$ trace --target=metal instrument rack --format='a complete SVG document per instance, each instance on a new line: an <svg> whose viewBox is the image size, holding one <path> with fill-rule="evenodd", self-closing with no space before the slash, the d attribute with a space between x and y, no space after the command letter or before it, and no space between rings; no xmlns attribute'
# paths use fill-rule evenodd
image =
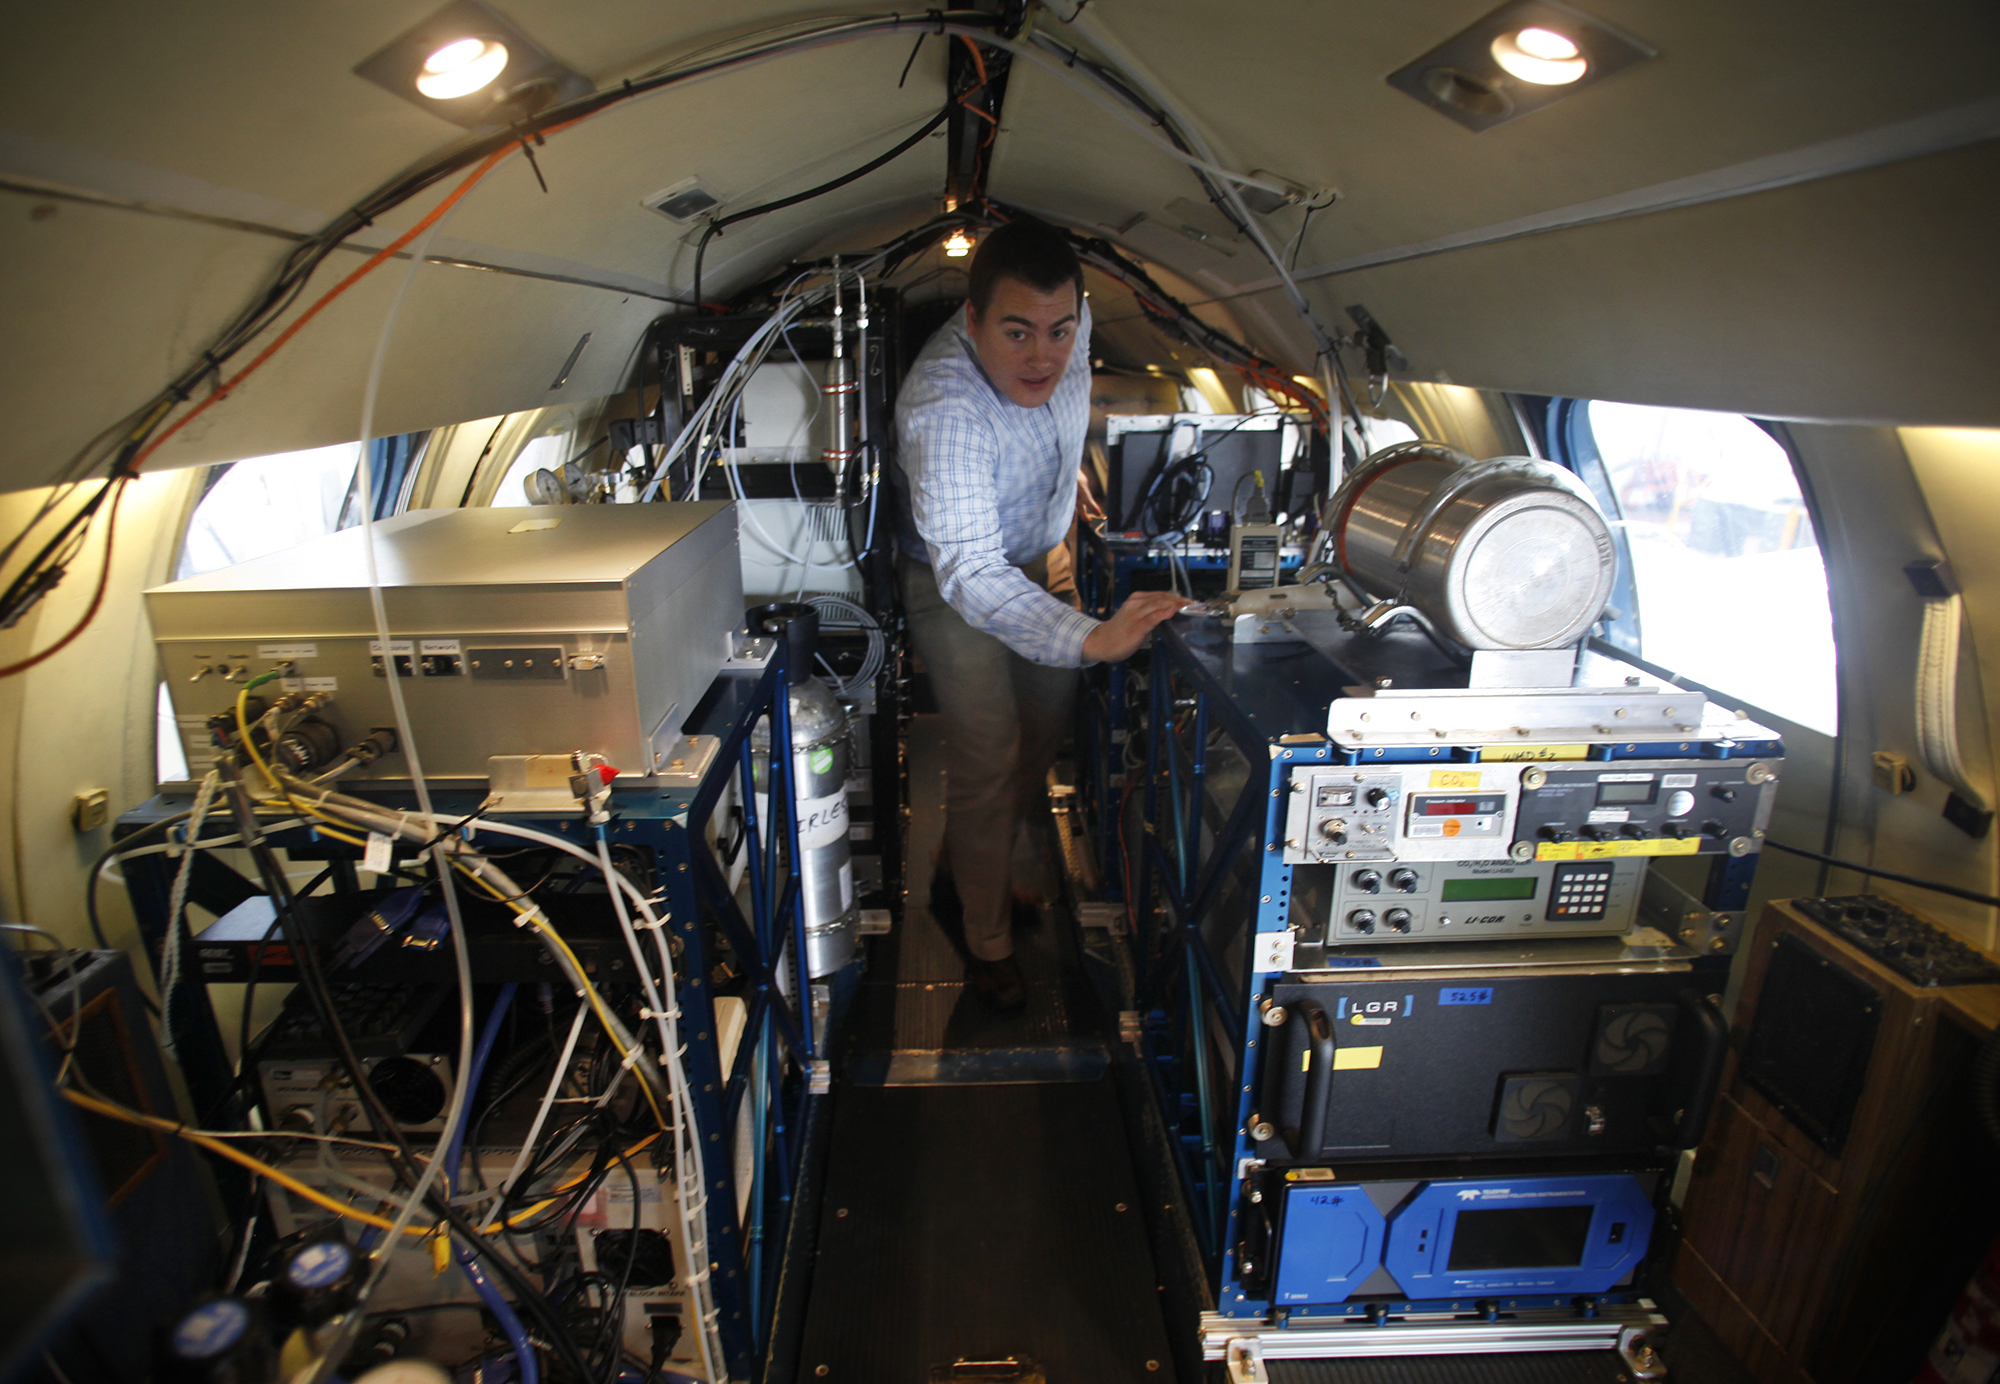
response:
<svg viewBox="0 0 2000 1384"><path fill-rule="evenodd" d="M1124 888L1117 869L1117 845L1113 832L1115 804L1102 802L1102 794L1117 786L1125 741L1133 730L1127 712L1128 665L1114 662L1086 680L1081 699L1076 743L1079 761L1088 767L1082 781L1088 817L1097 827L1091 843L1106 899L1124 901ZM1148 541L1103 532L1097 527L1080 526L1076 583L1084 610L1105 619L1135 590L1172 587L1174 580L1171 561ZM1196 587L1206 594L1218 593L1229 563L1227 550L1200 548L1184 552L1174 559ZM1280 557L1281 573L1297 572L1303 560L1303 551L1284 551Z"/></svg>
<svg viewBox="0 0 2000 1384"><path fill-rule="evenodd" d="M803 923L792 865L799 851L790 754L770 755L771 798L784 812L767 830L757 822L750 737L760 718L771 717L773 744L791 743L782 648L753 668L723 672L685 727L713 752L670 787L618 788L611 799L613 841L651 850L667 925L685 952L679 1000L688 1076L707 1163L706 1221L712 1286L730 1378L757 1378L778 1301L779 1281L814 1124L830 1080L825 1051L830 1016L815 1013L814 993L790 967L804 952ZM220 1110L239 1123L244 1115L211 1006L189 1002L184 994L166 997L169 1021L197 1109ZM133 907L158 971L177 859L155 853L128 860L124 874ZM707 841L706 827L732 780L738 784L749 856L749 914L742 912ZM725 939L746 968L747 1021L732 1064L725 1070L710 976L716 942ZM342 890L356 890L355 852L303 826L271 833L269 843L331 861ZM257 890L211 857L197 856L209 864L189 897L219 913ZM746 1099L751 1110L748 1207L739 1219L737 1161L727 1153ZM114 835L123 838L184 808L184 799L163 795L120 817ZM556 834L586 834L578 811L508 814ZM433 795L440 814L470 815L484 794L456 790ZM357 792L396 810L414 806L410 793L363 789ZM217 811L206 836L233 836L234 824ZM510 978L542 981L545 971Z"/></svg>
<svg viewBox="0 0 2000 1384"><path fill-rule="evenodd" d="M1232 643L1226 623L1182 620L1160 628L1147 671L1145 725L1122 727L1145 742L1143 782L1121 784L1109 774L1122 750L1111 715L1125 705L1118 668L1101 672L1080 763L1110 889L1124 884L1131 922L1137 1042L1180 1171L1215 1307L1201 1319L1204 1355L1252 1377L1262 1357L1546 1349L1620 1349L1640 1378L1658 1370L1644 1334L1664 1321L1643 1298L1593 1300L1581 1311L1571 1298L1379 1303L1307 1317L1247 1288L1238 1260L1246 1172L1261 1158L1251 1127L1264 1029L1258 1006L1287 975L1339 967L1582 965L1613 961L1700 968L1720 965L1643 926L1628 939L1565 939L1529 949L1495 942L1357 950L1301 944L1284 841L1291 775L1317 766L1480 763L1482 746L1444 744L1355 747L1329 738L1328 708L1357 678L1327 643ZM1775 738L1593 744L1589 761L1679 757L1703 760L1782 755ZM1435 685L1440 659L1420 635L1399 632L1358 646L1372 671L1393 674L1399 686ZM1701 903L1717 911L1744 907L1757 856L1712 855ZM1121 832L1125 801L1136 794L1143 802L1143 828ZM1116 582L1120 569L1115 559L1102 570Z"/></svg>

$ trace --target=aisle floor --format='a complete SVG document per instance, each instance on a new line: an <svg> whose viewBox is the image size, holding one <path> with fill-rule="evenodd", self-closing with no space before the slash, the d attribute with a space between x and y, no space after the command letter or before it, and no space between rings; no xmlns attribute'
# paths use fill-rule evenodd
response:
<svg viewBox="0 0 2000 1384"><path fill-rule="evenodd" d="M929 914L927 885L942 823L942 733L936 717L918 716L910 733L910 895L900 929L878 941L856 1002L853 1049L839 1076L798 1378L873 1384L930 1384L963 1364L1012 1360L1038 1366L1049 1384L1173 1380L1159 1289L1117 1090L1107 1072L1107 1024L1082 968L1073 918L1056 906L1015 938L1031 1001L1019 1015L996 1014L965 989L960 944Z"/></svg>

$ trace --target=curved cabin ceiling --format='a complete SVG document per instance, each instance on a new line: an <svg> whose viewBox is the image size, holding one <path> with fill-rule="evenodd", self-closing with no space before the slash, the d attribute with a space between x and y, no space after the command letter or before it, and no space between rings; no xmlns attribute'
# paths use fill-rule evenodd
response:
<svg viewBox="0 0 2000 1384"><path fill-rule="evenodd" d="M1590 0L1588 11L1655 46L1659 55L1521 119L1476 134L1389 86L1385 77L1489 12L1486 2L1388 5L1311 0L1066 0L1029 11L1032 32L1110 60L1199 134L1220 164L1341 192L1300 237L1295 264L1321 325L1338 334L1359 303L1388 331L1416 379L1822 419L2000 425L1990 342L2000 279L2000 11L1970 0L1903 6ZM85 441L189 365L296 241L378 186L465 139L458 128L353 74L354 66L438 8L399 0L174 6L111 0L17 12L0 65L0 207L9 343L0 485L44 484ZM899 88L920 19L897 32L824 48L624 102L553 136L535 153L548 192L519 153L505 160L446 218L415 275L389 264L339 299L250 383L163 448L153 466L184 465L352 439L362 424L361 391L391 304L410 279L387 349L372 432L397 432L604 394L622 386L643 325L692 291L694 227L667 221L641 199L694 176L733 209L810 186L874 156L937 114L945 98L945 40L928 37ZM1265 259L1219 220L1191 172L1045 67L1016 58L992 154L990 195L1104 237L1170 271L1262 351L1309 373L1314 348ZM936 138L836 193L735 226L709 245L704 296L726 295L801 256L870 246L937 213L945 183L945 140ZM781 23L856 13L789 3L507 2L506 15L603 92L666 61ZM318 271L308 300L428 211L454 177L359 234ZM1288 206L1263 219L1271 240L1289 246L1302 214ZM560 388L551 385L586 332L591 338Z"/></svg>

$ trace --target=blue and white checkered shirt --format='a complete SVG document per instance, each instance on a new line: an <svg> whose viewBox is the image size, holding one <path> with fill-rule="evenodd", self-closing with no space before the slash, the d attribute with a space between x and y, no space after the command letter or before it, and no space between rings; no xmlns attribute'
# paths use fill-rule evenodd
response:
<svg viewBox="0 0 2000 1384"><path fill-rule="evenodd" d="M980 364L960 311L932 336L907 373L895 406L901 486L899 526L906 550L927 555L942 596L967 621L1038 664L1061 667L1081 666L1083 640L1098 623L1040 588L1020 570L1064 541L1074 512L1079 468L1089 416L1091 314L1084 303L1070 360L1049 402L1033 410L1016 405L993 385Z"/></svg>

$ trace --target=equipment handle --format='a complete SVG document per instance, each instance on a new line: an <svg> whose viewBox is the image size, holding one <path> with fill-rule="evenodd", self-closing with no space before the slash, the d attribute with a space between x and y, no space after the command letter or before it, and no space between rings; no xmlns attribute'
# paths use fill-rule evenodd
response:
<svg viewBox="0 0 2000 1384"><path fill-rule="evenodd" d="M1266 1030L1264 1064L1259 1086L1258 1111L1253 1113L1251 1131L1254 1138L1271 1146L1269 1152L1276 1157L1289 1160L1294 1156L1291 1142L1282 1121L1284 1087L1292 1049L1291 1037L1297 1017L1297 1009L1287 1008L1282 1023Z"/></svg>
<svg viewBox="0 0 2000 1384"><path fill-rule="evenodd" d="M1318 1003L1306 999L1294 1006L1294 1012L1301 1015L1305 1021L1307 1050L1310 1054L1299 1130L1294 1141L1301 1157L1313 1157L1325 1141L1325 1126L1335 1060L1336 1032L1332 1022Z"/></svg>
<svg viewBox="0 0 2000 1384"><path fill-rule="evenodd" d="M1696 1061L1694 1076L1687 1094L1680 1123L1674 1139L1674 1148L1688 1149L1698 1145L1705 1131L1711 1109L1717 1095L1729 1045L1729 1031L1721 1010L1718 996L1685 990L1678 998L1691 1022L1699 1028L1702 1046Z"/></svg>

